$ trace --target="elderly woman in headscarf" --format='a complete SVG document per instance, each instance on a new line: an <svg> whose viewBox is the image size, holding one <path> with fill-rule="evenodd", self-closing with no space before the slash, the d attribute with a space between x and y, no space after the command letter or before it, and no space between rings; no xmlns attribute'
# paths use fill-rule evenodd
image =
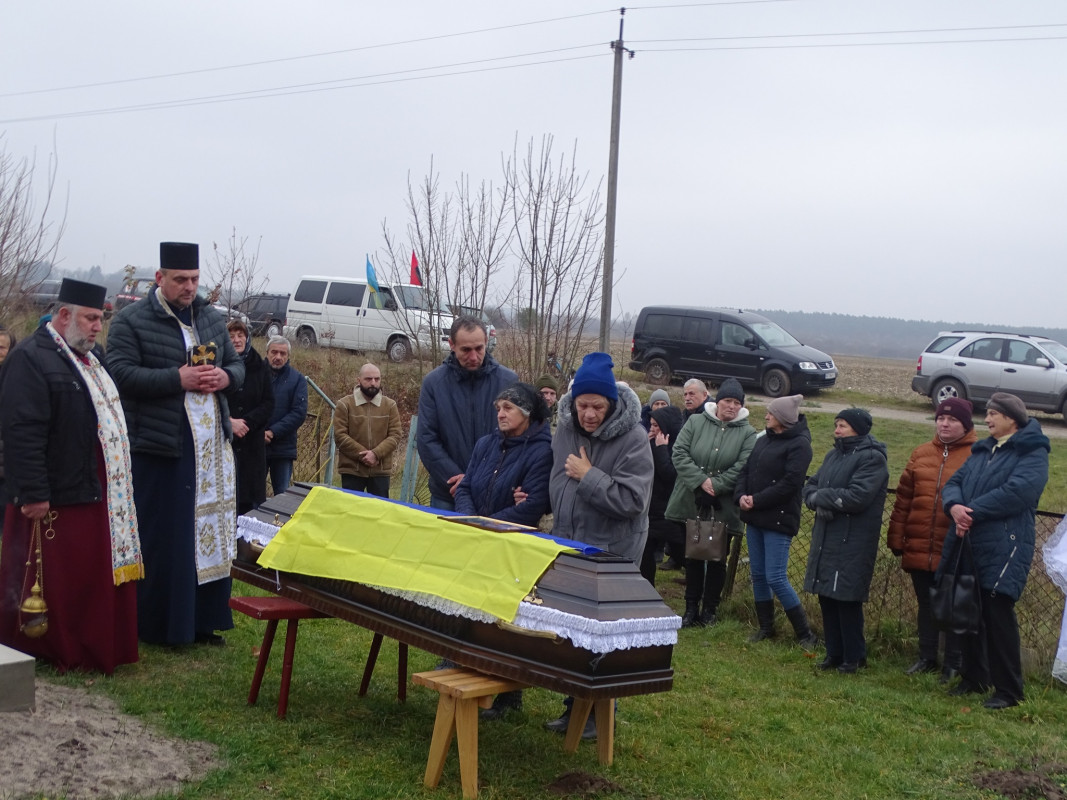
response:
<svg viewBox="0 0 1067 800"><path fill-rule="evenodd" d="M756 614L760 629L748 641L755 642L775 637L774 596L778 598L800 644L806 648L814 648L816 642L799 597L789 582L787 571L791 543L800 529L801 493L812 457L811 438L806 419L799 411L803 396L798 395L773 399L766 408L764 433L758 437L754 448L739 477L733 496L740 506L740 517L747 525L746 533Z"/></svg>
<svg viewBox="0 0 1067 800"><path fill-rule="evenodd" d="M673 462L677 471L677 479L665 513L666 518L682 523L711 508L716 518L722 518L731 535L741 535L743 531L734 497L736 482L755 445L756 431L748 421L749 411L744 406L745 395L739 382L729 377L719 386L714 403L707 402L701 411L690 416L679 435L673 453ZM726 573L726 562L712 562L686 557L685 610L681 627L701 627L715 624Z"/></svg>
<svg viewBox="0 0 1067 800"><path fill-rule="evenodd" d="M1050 444L1037 420L1030 417L1022 400L1013 394L997 392L987 402L986 422L991 436L974 444L971 456L947 483L942 494L943 506L952 519L939 571L943 571L955 550L968 538L980 590L981 620L978 636L964 637L961 682L948 693L954 696L984 692L991 685L995 692L983 703L985 708L997 710L1015 706L1024 699L1019 630L1014 606L1025 587L1035 548L1035 510L1048 478Z"/></svg>
<svg viewBox="0 0 1067 800"><path fill-rule="evenodd" d="M553 534L595 546L638 563L643 552L648 530L648 509L654 473L654 463L646 432L640 424L641 401L626 383L616 382L610 354L594 352L587 355L576 372L569 393L560 398L557 430L552 444L553 465L550 483L550 494L555 523ZM564 734L570 722L570 703L561 717L545 724L547 729ZM596 737L595 718L590 714L582 738L591 739Z"/></svg>
<svg viewBox="0 0 1067 800"><path fill-rule="evenodd" d="M809 478L803 489L803 499L808 508L816 512L804 589L819 596L827 654L818 667L824 670L836 669L840 674L852 674L867 664L863 603L867 601L877 553L889 476L885 445L869 434L874 422L865 409L847 407L835 417L834 444L816 474Z"/></svg>

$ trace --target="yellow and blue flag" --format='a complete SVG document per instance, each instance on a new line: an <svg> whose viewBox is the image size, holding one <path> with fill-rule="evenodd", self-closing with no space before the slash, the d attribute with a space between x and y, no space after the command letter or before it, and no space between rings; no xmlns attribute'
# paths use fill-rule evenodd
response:
<svg viewBox="0 0 1067 800"><path fill-rule="evenodd" d="M375 271L369 258L369 254L366 255L366 280L373 297L375 305L379 310L383 308L380 291L376 277Z"/></svg>

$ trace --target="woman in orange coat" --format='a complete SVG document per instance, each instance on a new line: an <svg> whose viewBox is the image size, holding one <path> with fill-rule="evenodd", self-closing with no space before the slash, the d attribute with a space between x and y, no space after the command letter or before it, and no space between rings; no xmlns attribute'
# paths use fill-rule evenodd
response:
<svg viewBox="0 0 1067 800"><path fill-rule="evenodd" d="M944 668L938 665L939 632L934 624L930 608L930 588L940 561L942 545L951 521L942 506L942 488L966 460L977 437L974 431L972 403L959 398L949 398L939 404L935 413L936 434L933 439L914 450L900 478L888 531L888 546L895 555L902 557L901 567L911 576L918 604L917 620L919 643L919 658L905 673L911 675L942 670L942 684L956 676L959 666L960 650L956 635L946 634Z"/></svg>

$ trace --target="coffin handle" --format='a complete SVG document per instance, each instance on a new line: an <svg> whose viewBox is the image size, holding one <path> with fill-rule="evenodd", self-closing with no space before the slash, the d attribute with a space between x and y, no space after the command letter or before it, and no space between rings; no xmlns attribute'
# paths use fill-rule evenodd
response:
<svg viewBox="0 0 1067 800"><path fill-rule="evenodd" d="M559 643L560 639L559 635L553 631L535 630L524 628L499 619L496 622L497 627L505 631L529 637L550 639L555 643Z"/></svg>

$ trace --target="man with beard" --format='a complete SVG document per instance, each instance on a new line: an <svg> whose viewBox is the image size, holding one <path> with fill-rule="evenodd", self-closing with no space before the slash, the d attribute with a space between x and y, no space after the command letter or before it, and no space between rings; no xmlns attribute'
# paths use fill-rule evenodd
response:
<svg viewBox="0 0 1067 800"><path fill-rule="evenodd" d="M344 489L361 491L385 498L389 497L393 457L400 443L403 432L397 402L381 394L381 374L378 366L368 363L362 366L355 391L338 402L333 415L334 437L338 453L338 467Z"/></svg>
<svg viewBox="0 0 1067 800"><path fill-rule="evenodd" d="M160 244L160 267L156 274L156 287L145 299L124 307L114 319L109 333L107 365L118 386L131 438L133 483L147 574L138 591L138 630L142 641L173 646L195 642L222 645L225 641L215 632L232 628L229 569L236 547L236 484L229 407L225 389L243 384L246 370L226 331L226 320L199 293L199 253L197 244L166 242Z"/></svg>
<svg viewBox="0 0 1067 800"><path fill-rule="evenodd" d="M266 458L274 496L285 492L291 482L294 463L297 457L298 432L307 415L308 393L306 377L289 364L290 342L283 336L275 336L268 339L267 358L271 371L271 380L274 397L274 408L264 435L266 443Z"/></svg>
<svg viewBox="0 0 1067 800"><path fill-rule="evenodd" d="M0 421L7 448L7 490L10 494L0 561L0 642L50 662L59 670L98 670L111 675L117 665L138 661L136 581L144 576L130 474L129 440L116 386L92 351L102 324L106 287L64 278L52 318L15 349L6 360L0 384ZM19 611L30 587L39 580L47 610L43 618Z"/></svg>
<svg viewBox="0 0 1067 800"><path fill-rule="evenodd" d="M487 352L488 335L484 324L475 317L461 316L453 322L449 338L450 356L424 378L418 406L417 442L419 455L428 472L432 507L447 510L454 510L454 495L466 469L478 439L497 430L496 399L505 388L518 381L516 373L496 362Z"/></svg>

